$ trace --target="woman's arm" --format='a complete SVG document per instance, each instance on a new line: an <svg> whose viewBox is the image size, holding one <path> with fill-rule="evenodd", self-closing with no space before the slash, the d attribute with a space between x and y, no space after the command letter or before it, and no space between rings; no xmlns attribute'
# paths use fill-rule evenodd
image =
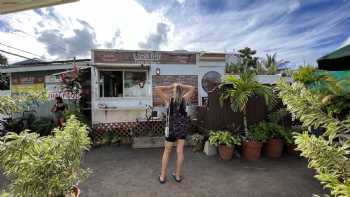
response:
<svg viewBox="0 0 350 197"><path fill-rule="evenodd" d="M51 112L56 112L56 104L51 108Z"/></svg>
<svg viewBox="0 0 350 197"><path fill-rule="evenodd" d="M156 86L155 89L156 92L164 103L167 105L169 104L170 97L169 96L167 93L169 91L173 88L173 85L168 85L170 86Z"/></svg>
<svg viewBox="0 0 350 197"><path fill-rule="evenodd" d="M193 86L189 85L180 84L184 91L185 92L183 98L188 102L189 102L194 93L195 88Z"/></svg>

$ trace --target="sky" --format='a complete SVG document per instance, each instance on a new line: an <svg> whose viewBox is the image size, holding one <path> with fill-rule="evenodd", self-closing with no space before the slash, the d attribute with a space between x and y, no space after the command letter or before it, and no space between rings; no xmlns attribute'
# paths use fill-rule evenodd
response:
<svg viewBox="0 0 350 197"><path fill-rule="evenodd" d="M290 67L306 64L315 64L318 58L343 46L350 43L350 0L165 0L80 0L79 2L20 12L0 16L0 50L4 50L32 58L38 58L45 61L79 58L91 58L91 48L108 49L124 49L135 50L139 49L158 50L182 50L220 52L233 53L244 47L248 47L257 50L257 55L263 57L267 54L277 53L278 60L290 61ZM9 55L6 55L11 63L25 59ZM20 49L23 51L16 50L10 47Z"/></svg>

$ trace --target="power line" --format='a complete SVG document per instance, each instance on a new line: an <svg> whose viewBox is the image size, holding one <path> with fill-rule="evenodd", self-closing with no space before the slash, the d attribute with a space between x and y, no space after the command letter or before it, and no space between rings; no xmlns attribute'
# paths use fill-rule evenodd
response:
<svg viewBox="0 0 350 197"><path fill-rule="evenodd" d="M29 60L33 60L33 58L29 58L25 56L24 56L14 53L3 50L0 49L0 52L2 52L15 56L27 59Z"/></svg>
<svg viewBox="0 0 350 197"><path fill-rule="evenodd" d="M10 48L23 52L36 56L41 58L42 56L29 52L24 50L20 49L7 45L0 42L0 45L2 45L6 47Z"/></svg>
<svg viewBox="0 0 350 197"><path fill-rule="evenodd" d="M36 40L37 40L37 37L33 35L28 33L21 30L20 31L16 31L8 32L16 35L20 35L17 33L20 32L23 34L33 38ZM66 50L64 47L62 47L56 43L52 41L51 41L50 45L54 46L61 49Z"/></svg>

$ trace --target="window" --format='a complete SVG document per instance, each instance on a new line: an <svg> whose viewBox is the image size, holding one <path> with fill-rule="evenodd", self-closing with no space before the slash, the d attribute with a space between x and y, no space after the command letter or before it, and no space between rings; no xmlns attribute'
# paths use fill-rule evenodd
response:
<svg viewBox="0 0 350 197"><path fill-rule="evenodd" d="M123 72L121 71L101 71L100 74L100 97L122 97L123 95Z"/></svg>
<svg viewBox="0 0 350 197"><path fill-rule="evenodd" d="M100 97L143 97L148 95L147 72L145 71L100 71Z"/></svg>

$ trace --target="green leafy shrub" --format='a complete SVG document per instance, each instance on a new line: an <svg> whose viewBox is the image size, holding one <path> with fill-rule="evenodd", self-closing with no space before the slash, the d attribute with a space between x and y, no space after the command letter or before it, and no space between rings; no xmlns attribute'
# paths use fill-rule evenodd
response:
<svg viewBox="0 0 350 197"><path fill-rule="evenodd" d="M39 137L39 133L29 133L25 130L19 134L14 133L10 133L2 138L0 144L0 163L5 175L10 178L10 183L7 192L14 196L22 197L33 196L61 196L67 194L70 187L78 181L80 181L87 177L88 171L84 169L80 166L82 152L88 150L90 146L90 140L88 136L87 127L79 122L73 115L67 122L63 130L55 129L55 136L51 136Z"/></svg>
<svg viewBox="0 0 350 197"><path fill-rule="evenodd" d="M315 74L316 68L312 66L307 66L305 67L301 67L297 72L293 73L293 79L294 81L298 81L304 84L308 84L312 83L316 81L317 77Z"/></svg>
<svg viewBox="0 0 350 197"><path fill-rule="evenodd" d="M350 197L350 161L348 157L345 149L341 147L336 147L328 141L321 137L317 137L309 134L306 131L305 133L299 134L296 137L297 150L302 151L301 156L308 158L309 162L308 166L315 169L317 173L316 177L320 182L324 184L324 187L330 189L331 195L338 197Z"/></svg>
<svg viewBox="0 0 350 197"><path fill-rule="evenodd" d="M55 126L50 118L45 117L41 117L37 119L31 124L31 130L36 132L40 134L40 136L43 136L50 135L52 130L53 130Z"/></svg>
<svg viewBox="0 0 350 197"><path fill-rule="evenodd" d="M247 140L257 141L260 142L264 141L269 138L269 135L270 129L266 123L264 122L260 122L259 124L253 125L249 127L248 133L246 137Z"/></svg>
<svg viewBox="0 0 350 197"><path fill-rule="evenodd" d="M213 131L211 132L210 133L209 140L210 144L215 145L213 146L223 145L230 146L237 145L241 145L241 138L237 135L232 135L231 132L227 131Z"/></svg>
<svg viewBox="0 0 350 197"><path fill-rule="evenodd" d="M191 138L190 143L193 145L195 145L203 143L204 137L204 136L198 133L196 133L192 135Z"/></svg>
<svg viewBox="0 0 350 197"><path fill-rule="evenodd" d="M87 118L82 112L79 105L77 104L72 104L71 106L70 104L68 108L67 106L67 110L65 110L64 114L66 118L66 119L73 115L81 122L85 124L85 125L89 125L89 122Z"/></svg>
<svg viewBox="0 0 350 197"><path fill-rule="evenodd" d="M108 144L108 145L111 144L119 144L121 141L121 137L117 134L115 132L107 131L103 133L102 139L100 143L105 145Z"/></svg>
<svg viewBox="0 0 350 197"><path fill-rule="evenodd" d="M0 96L0 114L4 114L9 115L16 112L22 112L28 109L33 104L37 105L40 103L44 103L48 101L47 91L38 88L34 88L30 90L21 89L17 89L14 91L12 96Z"/></svg>
<svg viewBox="0 0 350 197"><path fill-rule="evenodd" d="M350 118L349 113L346 119L340 120L326 112L322 110L322 103L317 101L322 100L322 95L316 94L309 90L302 83L297 82L290 85L283 81L278 84L279 94L287 108L292 114L294 118L298 118L302 122L304 127L325 128L325 131L322 136L317 137L306 132L296 135L295 140L297 147L297 149L301 151L301 155L305 157L309 160L309 167L314 168L317 173L316 177L330 192L332 196L341 197L346 197L350 196L350 161L349 156L350 150L350 139L349 135L350 131Z"/></svg>

